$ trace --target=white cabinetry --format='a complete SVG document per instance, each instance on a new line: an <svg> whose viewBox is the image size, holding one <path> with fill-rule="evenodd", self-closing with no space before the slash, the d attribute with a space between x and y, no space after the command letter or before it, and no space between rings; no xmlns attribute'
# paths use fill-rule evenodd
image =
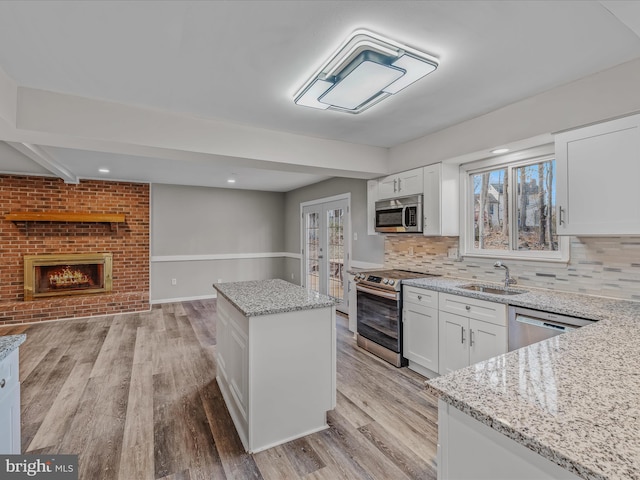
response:
<svg viewBox="0 0 640 480"><path fill-rule="evenodd" d="M424 197L423 204L423 213L424 217L423 232L425 236L459 236L459 166L439 163L424 167L423 172Z"/></svg>
<svg viewBox="0 0 640 480"><path fill-rule="evenodd" d="M408 368L428 377L433 377L438 371L439 354L438 313L438 292L414 287L406 286L403 290L403 311L402 315L403 325L403 356L409 360Z"/></svg>
<svg viewBox="0 0 640 480"><path fill-rule="evenodd" d="M357 327L357 294L354 274L348 273L348 313L349 319L348 323L350 332L356 333Z"/></svg>
<svg viewBox="0 0 640 480"><path fill-rule="evenodd" d="M422 194L423 192L423 168L418 168L383 178L378 181L378 199L384 199Z"/></svg>
<svg viewBox="0 0 640 480"><path fill-rule="evenodd" d="M422 209L424 216L423 232L425 236L439 235L446 236L458 236L460 232L460 175L458 166L438 163L434 165L427 165L424 169L424 198Z"/></svg>
<svg viewBox="0 0 640 480"><path fill-rule="evenodd" d="M444 374L507 352L507 305L444 293L440 293L438 301L439 311L439 373Z"/></svg>
<svg viewBox="0 0 640 480"><path fill-rule="evenodd" d="M336 403L336 365L335 306L251 317L247 317L223 296L217 295L217 373L216 378L237 431L247 452L257 452L326 428L326 412L334 408Z"/></svg>
<svg viewBox="0 0 640 480"><path fill-rule="evenodd" d="M375 203L378 199L378 180L367 180L367 225L368 235L375 235L379 234L375 231Z"/></svg>
<svg viewBox="0 0 640 480"><path fill-rule="evenodd" d="M462 479L506 479L517 480L521 479L554 480L577 480L579 477L503 434L491 428L439 399L438 418L438 448L437 459L439 480Z"/></svg>
<svg viewBox="0 0 640 480"><path fill-rule="evenodd" d="M20 393L18 355L19 355L17 348L0 362L0 433L0 454L21 454L21 449L20 402Z"/></svg>
<svg viewBox="0 0 640 480"><path fill-rule="evenodd" d="M640 115L634 115L558 134L555 141L557 172L557 200L558 234L563 235L640 235L640 190L637 185L640 174Z"/></svg>

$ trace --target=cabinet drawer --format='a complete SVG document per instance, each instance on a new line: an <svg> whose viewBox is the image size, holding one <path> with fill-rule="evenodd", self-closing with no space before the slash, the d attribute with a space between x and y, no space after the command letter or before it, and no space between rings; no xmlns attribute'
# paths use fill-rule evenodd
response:
<svg viewBox="0 0 640 480"><path fill-rule="evenodd" d="M439 309L443 311L503 326L507 326L507 306L503 304L445 293L439 293Z"/></svg>
<svg viewBox="0 0 640 480"><path fill-rule="evenodd" d="M0 362L0 399L3 399L18 383L18 349L16 349L1 361Z"/></svg>
<svg viewBox="0 0 640 480"><path fill-rule="evenodd" d="M417 305L421 305L437 309L438 307L438 292L417 287L405 286L403 289L403 302Z"/></svg>

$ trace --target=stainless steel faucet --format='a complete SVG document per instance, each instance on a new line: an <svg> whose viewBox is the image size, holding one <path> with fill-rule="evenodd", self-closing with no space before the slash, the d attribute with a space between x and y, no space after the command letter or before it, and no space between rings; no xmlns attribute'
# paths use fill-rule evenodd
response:
<svg viewBox="0 0 640 480"><path fill-rule="evenodd" d="M497 261L494 265L495 268L504 268L505 270L505 279L504 286L505 284L505 289L509 288L509 285L516 284L517 280L515 279L510 277L510 275L509 268L500 261Z"/></svg>

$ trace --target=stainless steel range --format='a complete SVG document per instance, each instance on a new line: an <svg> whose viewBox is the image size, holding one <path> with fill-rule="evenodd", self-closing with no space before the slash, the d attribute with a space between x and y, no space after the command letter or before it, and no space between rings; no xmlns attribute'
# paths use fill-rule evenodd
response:
<svg viewBox="0 0 640 480"><path fill-rule="evenodd" d="M403 280L438 276L432 274L393 269L358 273L355 277L357 296L357 345L398 367L404 366L408 363L402 354L402 321L401 317L402 307L401 285Z"/></svg>

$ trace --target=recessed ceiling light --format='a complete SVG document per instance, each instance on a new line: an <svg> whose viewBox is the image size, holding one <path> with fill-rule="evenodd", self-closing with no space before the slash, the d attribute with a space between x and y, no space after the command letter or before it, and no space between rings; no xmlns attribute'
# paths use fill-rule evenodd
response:
<svg viewBox="0 0 640 480"><path fill-rule="evenodd" d="M111 171L107 168L99 168L98 172L99 171L101 173L108 173Z"/></svg>
<svg viewBox="0 0 640 480"><path fill-rule="evenodd" d="M232 176L227 179L227 183L234 184L232 183L236 183L236 179L235 176Z"/></svg>
<svg viewBox="0 0 640 480"><path fill-rule="evenodd" d="M507 148L499 148L491 151L492 154L500 154L508 152L510 150Z"/></svg>
<svg viewBox="0 0 640 480"><path fill-rule="evenodd" d="M294 102L299 105L320 109L328 109L351 113L359 113L401 90L438 68L438 60L430 55L369 31L361 29L354 32L306 83L294 96Z"/></svg>

